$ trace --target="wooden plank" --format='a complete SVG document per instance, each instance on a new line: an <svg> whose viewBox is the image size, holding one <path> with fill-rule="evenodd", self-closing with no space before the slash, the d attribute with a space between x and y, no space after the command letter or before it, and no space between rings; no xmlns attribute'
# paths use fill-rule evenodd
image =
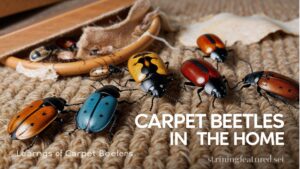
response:
<svg viewBox="0 0 300 169"><path fill-rule="evenodd" d="M28 10L40 7L51 4L62 0L1 0L0 11L0 17L2 17L14 14Z"/></svg>
<svg viewBox="0 0 300 169"><path fill-rule="evenodd" d="M0 36L0 58L7 56L25 49L29 47L33 46L50 39L71 31L77 29L94 22L102 16L110 12L117 11L130 6L134 3L134 0L101 0L103 1L98 1L80 8L64 13L60 15L27 27L5 35Z"/></svg>

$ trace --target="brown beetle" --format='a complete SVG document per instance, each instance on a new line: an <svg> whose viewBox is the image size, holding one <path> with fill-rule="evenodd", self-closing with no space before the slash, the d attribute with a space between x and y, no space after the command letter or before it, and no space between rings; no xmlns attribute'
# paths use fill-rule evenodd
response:
<svg viewBox="0 0 300 169"><path fill-rule="evenodd" d="M261 91L262 90L266 92L266 94L270 96L280 100L286 104L288 104L288 101L298 101L299 99L299 83L296 81L290 78L280 74L274 72L268 71L256 71L258 72L253 72L245 76L242 81L236 85L237 87L240 83L244 83L241 89L249 87L253 85L257 86L257 92L262 96L269 101L268 97L262 94Z"/></svg>
<svg viewBox="0 0 300 169"><path fill-rule="evenodd" d="M96 80L103 79L107 78L113 74L119 74L123 72L124 71L120 68L116 67L112 65L106 65L102 66L95 68L90 71L90 77L92 80Z"/></svg>

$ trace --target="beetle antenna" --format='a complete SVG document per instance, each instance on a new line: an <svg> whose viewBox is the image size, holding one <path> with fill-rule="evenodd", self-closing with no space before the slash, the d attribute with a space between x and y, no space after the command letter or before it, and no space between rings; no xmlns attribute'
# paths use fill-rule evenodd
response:
<svg viewBox="0 0 300 169"><path fill-rule="evenodd" d="M101 82L103 81L98 81L102 86L103 88L104 84Z"/></svg>
<svg viewBox="0 0 300 169"><path fill-rule="evenodd" d="M217 97L214 97L212 103L212 107L215 108L215 104L214 106L216 98Z"/></svg>
<svg viewBox="0 0 300 169"><path fill-rule="evenodd" d="M153 104L155 97L152 97L150 110L151 111L153 107Z"/></svg>
<svg viewBox="0 0 300 169"><path fill-rule="evenodd" d="M117 84L117 85L121 86L121 84L115 80L113 79L111 80Z"/></svg>
<svg viewBox="0 0 300 169"><path fill-rule="evenodd" d="M144 97L148 95L148 93L147 93L143 95L137 100L140 100L144 98Z"/></svg>
<svg viewBox="0 0 300 169"><path fill-rule="evenodd" d="M118 91L121 91L119 92L127 91L131 91L140 90L138 89L123 89Z"/></svg>
<svg viewBox="0 0 300 169"><path fill-rule="evenodd" d="M79 129L77 128L74 129L68 132L65 132L69 135L71 135L77 130Z"/></svg>
<svg viewBox="0 0 300 169"><path fill-rule="evenodd" d="M249 84L246 84L242 86L239 90L240 92L243 88L248 87L249 87Z"/></svg>
<svg viewBox="0 0 300 169"><path fill-rule="evenodd" d="M98 89L93 85L90 86L92 87L96 90Z"/></svg>
<svg viewBox="0 0 300 169"><path fill-rule="evenodd" d="M247 61L243 59L238 57L239 59L248 65L251 71L251 73L253 73L253 69L251 64Z"/></svg>
<svg viewBox="0 0 300 169"><path fill-rule="evenodd" d="M244 81L241 81L239 82L234 86L229 89L234 89L238 87L239 85L240 84Z"/></svg>
<svg viewBox="0 0 300 169"><path fill-rule="evenodd" d="M65 106L69 106L80 105L84 103L75 103L73 104L65 104Z"/></svg>

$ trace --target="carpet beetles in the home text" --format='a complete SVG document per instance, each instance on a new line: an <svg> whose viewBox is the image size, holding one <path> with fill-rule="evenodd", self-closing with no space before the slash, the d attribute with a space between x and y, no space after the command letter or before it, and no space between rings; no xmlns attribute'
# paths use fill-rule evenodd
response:
<svg viewBox="0 0 300 169"><path fill-rule="evenodd" d="M219 72L209 63L201 59L191 59L184 62L181 67L181 73L191 82L185 82L184 85L195 86L201 87L197 91L200 101L198 105L202 102L200 94L203 90L208 94L214 96L213 105L214 106L215 97L216 98L222 98L226 96L227 92L226 85L227 81L224 76L221 76Z"/></svg>

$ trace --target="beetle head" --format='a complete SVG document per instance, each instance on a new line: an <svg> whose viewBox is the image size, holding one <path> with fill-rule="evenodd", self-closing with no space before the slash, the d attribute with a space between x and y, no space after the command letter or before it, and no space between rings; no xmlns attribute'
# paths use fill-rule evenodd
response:
<svg viewBox="0 0 300 169"><path fill-rule="evenodd" d="M120 96L120 89L115 86L111 85L106 85L101 88L96 91L99 92L103 92L108 94L116 98L119 98Z"/></svg>
<svg viewBox="0 0 300 169"><path fill-rule="evenodd" d="M263 75L263 71L258 71L260 72L254 72L247 75L242 79L243 84L245 84L242 86L246 87L250 87L249 86L257 84L257 83L262 75Z"/></svg>
<svg viewBox="0 0 300 169"><path fill-rule="evenodd" d="M62 98L58 97L49 97L44 99L44 103L45 105L49 105L54 106L57 110L62 111L63 111L64 108L66 104L66 100Z"/></svg>
<svg viewBox="0 0 300 169"><path fill-rule="evenodd" d="M149 89L151 93L152 96L157 97L162 97L164 94L166 90L166 88L165 84L158 84L160 85L153 86Z"/></svg>
<svg viewBox="0 0 300 169"><path fill-rule="evenodd" d="M143 90L143 91L151 93L152 96L155 97L162 97L166 91L168 83L170 82L170 80L168 76L153 74L147 79L142 82L141 86Z"/></svg>
<svg viewBox="0 0 300 169"><path fill-rule="evenodd" d="M205 92L217 98L224 98L227 94L227 90L226 86L224 82L221 78L211 78L207 83L204 88Z"/></svg>
<svg viewBox="0 0 300 169"><path fill-rule="evenodd" d="M217 60L219 62L224 62L226 59L228 54L226 49L224 48L217 48L210 54L212 59Z"/></svg>

